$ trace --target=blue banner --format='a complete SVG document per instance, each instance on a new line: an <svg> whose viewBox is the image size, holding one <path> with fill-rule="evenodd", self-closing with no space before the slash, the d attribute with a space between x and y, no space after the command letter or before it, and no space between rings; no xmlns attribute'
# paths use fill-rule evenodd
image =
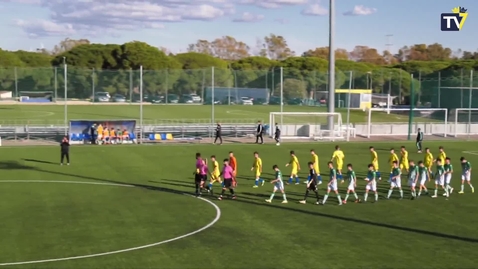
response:
<svg viewBox="0 0 478 269"><path fill-rule="evenodd" d="M135 130L136 124L136 120L70 120L70 128L69 130L70 136L82 134L86 135L90 135L92 130L93 125L96 124L96 129L101 126L101 129L107 128L109 129L114 128L114 130L121 130L122 132L126 131L131 134L133 134Z"/></svg>

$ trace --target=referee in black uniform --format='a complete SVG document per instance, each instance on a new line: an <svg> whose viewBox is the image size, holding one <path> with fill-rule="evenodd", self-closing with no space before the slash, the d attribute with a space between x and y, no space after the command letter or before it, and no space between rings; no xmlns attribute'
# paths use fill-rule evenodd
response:
<svg viewBox="0 0 478 269"><path fill-rule="evenodd" d="M260 122L262 121L258 121L258 123L256 131L256 142L254 143L258 144L260 139L260 144L261 144L265 143L263 141L263 134L264 128L262 123Z"/></svg>
<svg viewBox="0 0 478 269"><path fill-rule="evenodd" d="M418 153L422 153L422 144L424 136L424 135L420 128L418 128L417 136L416 141L416 145L418 152Z"/></svg>
<svg viewBox="0 0 478 269"><path fill-rule="evenodd" d="M277 122L275 125L275 127L274 140L276 141L276 145L278 145L279 147L280 143L280 139L281 131Z"/></svg>
<svg viewBox="0 0 478 269"><path fill-rule="evenodd" d="M215 138L214 143L215 145L218 140L221 142L219 144L221 145L223 142L222 138L221 129L222 128L220 123L218 121L215 131Z"/></svg>
<svg viewBox="0 0 478 269"><path fill-rule="evenodd" d="M62 141L60 145L61 147L61 163L59 164L63 165L64 163L64 162L65 157L67 161L67 165L70 165L69 149L70 145L69 142L68 137L65 136Z"/></svg>

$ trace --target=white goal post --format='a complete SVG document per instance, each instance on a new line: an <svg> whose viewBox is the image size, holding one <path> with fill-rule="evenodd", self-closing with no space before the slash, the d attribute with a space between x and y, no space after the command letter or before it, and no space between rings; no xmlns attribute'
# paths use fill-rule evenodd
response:
<svg viewBox="0 0 478 269"><path fill-rule="evenodd" d="M392 108L388 109L372 108L368 110L367 121L367 138L374 136L385 136L389 135L394 136L399 136L408 135L409 116L410 108ZM416 134L419 127L423 131L425 135L433 135L446 137L450 132L448 124L448 109L442 108L414 108L413 111L412 134Z"/></svg>
<svg viewBox="0 0 478 269"><path fill-rule="evenodd" d="M275 126L277 124L281 131L281 139L301 139L322 140L331 141L348 139L351 136L355 136L355 128L344 126L342 120L342 115L339 113L304 112L303 112L270 112L269 129L269 136L273 137L275 133ZM329 120L333 122L333 129L330 130Z"/></svg>
<svg viewBox="0 0 478 269"><path fill-rule="evenodd" d="M454 128L453 133L454 137L458 137L458 135L478 135L478 108L458 108L451 112L455 113L454 118Z"/></svg>

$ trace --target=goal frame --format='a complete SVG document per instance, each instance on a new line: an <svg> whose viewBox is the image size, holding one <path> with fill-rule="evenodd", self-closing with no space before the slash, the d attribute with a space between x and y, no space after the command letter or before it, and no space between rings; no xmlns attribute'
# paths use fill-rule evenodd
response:
<svg viewBox="0 0 478 269"><path fill-rule="evenodd" d="M454 137L458 137L458 135L474 135L478 134L478 132L476 133L472 133L471 130L472 130L471 126L471 122L469 119L468 123L460 123L458 122L459 118L459 112L461 111L470 112L470 113L473 111L478 111L478 108L457 108L455 109L454 126L454 131L453 133ZM458 131L459 127L458 129L459 124L465 124L467 125L466 132L464 133L459 133Z"/></svg>
<svg viewBox="0 0 478 269"><path fill-rule="evenodd" d="M397 111L409 111L412 109L408 108L394 108L383 110L385 109L377 108L372 108L368 110L367 123L367 138L370 138L372 136L392 136L409 135L407 134L392 134L394 133L386 134L372 134L371 130L374 123L372 122L372 112L375 111L382 112L386 112L388 115L390 112ZM447 137L448 131L448 109L444 108L413 108L412 111L443 111L445 112L444 123L444 128L443 137ZM420 124L428 124L425 122L420 122ZM429 134L433 133L424 132L425 135ZM412 123L415 125L418 123ZM380 123L375 123L376 124L382 124ZM390 124L394 124L392 123L387 123ZM397 122L395 123L399 123L401 122Z"/></svg>
<svg viewBox="0 0 478 269"><path fill-rule="evenodd" d="M269 121L269 136L273 138L275 130L274 127L276 122L279 124L282 132L281 135L281 139L285 140L292 139L309 139L317 141L318 140L325 140L329 141L342 140L346 139L349 140L350 135L351 131L355 137L355 129L350 127L344 127L341 113L314 112L270 112ZM320 116L325 117L332 116L338 120L334 120L334 128L332 136L322 136L322 133L326 132L330 134L330 130L325 130L322 132L310 134L309 130L309 136L284 136L284 125L295 125L293 124L285 124L279 120L275 119L282 116ZM307 125L305 122L304 125ZM315 124L308 124L313 125Z"/></svg>

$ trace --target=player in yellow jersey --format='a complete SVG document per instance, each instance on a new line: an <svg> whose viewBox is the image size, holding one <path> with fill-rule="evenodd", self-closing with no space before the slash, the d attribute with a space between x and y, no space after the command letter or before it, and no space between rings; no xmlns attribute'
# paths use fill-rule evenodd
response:
<svg viewBox="0 0 478 269"><path fill-rule="evenodd" d="M402 146L401 148L401 152L400 165L399 167L402 172L405 171L408 173L409 169L409 156L408 152L405 147L406 146Z"/></svg>
<svg viewBox="0 0 478 269"><path fill-rule="evenodd" d="M320 174L319 159L318 155L314 152L316 151L312 149L310 152L312 157L311 160L312 165L313 163L313 168L317 178L318 184L322 184L322 179ZM310 176L309 176L307 181L304 183L308 184L311 179Z"/></svg>
<svg viewBox="0 0 478 269"><path fill-rule="evenodd" d="M434 160L433 154L431 153L429 148L427 148L425 149L425 153L424 162L423 160L424 165L427 170L427 178L429 182L431 179L432 172L432 168Z"/></svg>
<svg viewBox="0 0 478 269"><path fill-rule="evenodd" d="M369 148L371 155L371 163L373 166L376 176L377 179L378 177L378 180L381 180L381 174L379 171L379 162L378 155L373 146L370 146Z"/></svg>
<svg viewBox="0 0 478 269"><path fill-rule="evenodd" d="M335 161L336 165L336 170L338 174L337 175L337 179L343 181L342 169L343 169L344 162L345 156L343 152L338 145L336 147L335 145L335 150L332 156L331 161Z"/></svg>
<svg viewBox="0 0 478 269"><path fill-rule="evenodd" d="M289 166L291 167L291 173L287 184L292 184L292 183L295 177L295 183L296 185L300 184L298 173L300 170L300 166L299 161L294 151L290 151L290 159L289 163L286 164L286 167Z"/></svg>
<svg viewBox="0 0 478 269"><path fill-rule="evenodd" d="M439 159L442 165L446 164L445 163L445 159L446 161L447 156L442 145L441 147L440 145L439 150L438 159Z"/></svg>
<svg viewBox="0 0 478 269"><path fill-rule="evenodd" d="M391 148L390 151L390 155L388 161L391 169L390 171L390 175L389 182L391 182L391 179L393 175L392 170L393 172L394 167L394 163L395 161L398 162L399 160L398 156L397 155L394 150L394 148Z"/></svg>
<svg viewBox="0 0 478 269"><path fill-rule="evenodd" d="M215 155L212 155L211 158L212 167L212 171L210 174L210 181L208 185L208 190L212 191L213 184L216 182L223 184L222 183L220 176L221 172L220 173L220 168Z"/></svg>
<svg viewBox="0 0 478 269"><path fill-rule="evenodd" d="M257 188L259 187L259 183L260 183L262 187L264 185L264 181L261 177L262 169L262 161L260 157L258 152L254 152L254 159L251 171L253 171L255 176L255 185L252 187Z"/></svg>

